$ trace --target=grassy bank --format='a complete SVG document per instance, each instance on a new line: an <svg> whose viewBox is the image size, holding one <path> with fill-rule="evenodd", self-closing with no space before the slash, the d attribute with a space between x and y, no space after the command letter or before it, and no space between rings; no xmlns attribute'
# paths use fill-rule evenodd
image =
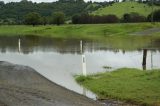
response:
<svg viewBox="0 0 160 106"><path fill-rule="evenodd" d="M133 24L101 24L83 25L72 25L54 26L38 26L34 27L30 26L24 26L20 25L14 26L0 26L0 36L7 35L7 36L20 35L32 35L45 36L49 36L57 38L73 38L80 39L84 38L93 39L103 39L109 36L115 36L113 35L120 36L125 36L135 32L144 30L144 29L156 27L160 27L160 23L156 23L155 25L148 23L135 23Z"/></svg>
<svg viewBox="0 0 160 106"><path fill-rule="evenodd" d="M119 69L115 71L111 72L107 72L99 74L87 76L88 77L81 76L77 76L76 78L77 82L95 93L98 95L99 99L113 99L125 101L131 103L143 105L149 105L160 106L160 70L144 71L136 69L132 69L122 68L124 69Z"/></svg>

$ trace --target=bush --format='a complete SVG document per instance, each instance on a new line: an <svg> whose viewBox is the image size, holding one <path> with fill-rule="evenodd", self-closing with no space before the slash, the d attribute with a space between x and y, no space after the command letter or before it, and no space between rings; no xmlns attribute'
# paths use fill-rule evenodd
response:
<svg viewBox="0 0 160 106"><path fill-rule="evenodd" d="M25 17L25 24L29 25L33 25L34 26L40 24L40 19L41 17L39 13L33 12L28 13Z"/></svg>
<svg viewBox="0 0 160 106"><path fill-rule="evenodd" d="M133 13L135 12L131 13L127 14L129 13L127 13L123 15L122 23L123 22L145 22L146 21L146 17L143 16L138 14L139 13Z"/></svg>
<svg viewBox="0 0 160 106"><path fill-rule="evenodd" d="M53 24L60 25L65 23L65 14L62 12L56 12L52 15L53 19Z"/></svg>
<svg viewBox="0 0 160 106"><path fill-rule="evenodd" d="M160 9L155 11L154 12L149 14L147 18L149 22L150 21L152 20L152 14L153 16L153 21L158 22L160 22Z"/></svg>
<svg viewBox="0 0 160 106"><path fill-rule="evenodd" d="M108 23L115 23L119 22L119 18L115 15L108 15L102 16L92 15L86 14L82 14L80 15L76 15L72 17L72 23L75 24L93 24Z"/></svg>
<svg viewBox="0 0 160 106"><path fill-rule="evenodd" d="M115 15L109 15L105 16L105 19L106 23L115 23L119 22L119 18Z"/></svg>
<svg viewBox="0 0 160 106"><path fill-rule="evenodd" d="M78 15L74 15L72 18L72 23L74 24L78 24L80 19L79 20L80 16Z"/></svg>

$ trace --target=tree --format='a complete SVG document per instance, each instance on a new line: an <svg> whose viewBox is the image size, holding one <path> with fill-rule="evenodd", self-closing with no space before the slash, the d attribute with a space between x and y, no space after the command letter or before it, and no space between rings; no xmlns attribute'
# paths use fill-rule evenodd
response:
<svg viewBox="0 0 160 106"><path fill-rule="evenodd" d="M75 14L72 18L72 23L75 24L79 24L80 16L76 14L76 16Z"/></svg>
<svg viewBox="0 0 160 106"><path fill-rule="evenodd" d="M84 3L84 0L76 0L76 2L80 3Z"/></svg>
<svg viewBox="0 0 160 106"><path fill-rule="evenodd" d="M127 13L123 15L123 21L126 22L130 22L131 17L130 14Z"/></svg>
<svg viewBox="0 0 160 106"><path fill-rule="evenodd" d="M146 17L138 14L139 13L133 12L131 13L127 14L129 13L127 13L123 15L123 22L145 22L146 21Z"/></svg>
<svg viewBox="0 0 160 106"><path fill-rule="evenodd" d="M0 5L4 5L5 4L4 1L0 1Z"/></svg>
<svg viewBox="0 0 160 106"><path fill-rule="evenodd" d="M126 2L128 0L122 0L122 2Z"/></svg>
<svg viewBox="0 0 160 106"><path fill-rule="evenodd" d="M25 23L29 25L33 25L34 26L40 24L40 20L41 18L40 14L35 12L30 12L32 13L28 13L25 17Z"/></svg>
<svg viewBox="0 0 160 106"><path fill-rule="evenodd" d="M144 1L142 0L138 0L139 3L142 3Z"/></svg>
<svg viewBox="0 0 160 106"><path fill-rule="evenodd" d="M48 22L47 21L47 17L41 17L40 22L42 25L46 25Z"/></svg>
<svg viewBox="0 0 160 106"><path fill-rule="evenodd" d="M76 15L72 17L72 23L75 24L93 24L108 23L118 23L119 22L119 18L115 15L110 14L110 15L99 16L97 15L90 15L86 13L84 13L80 15Z"/></svg>
<svg viewBox="0 0 160 106"><path fill-rule="evenodd" d="M21 0L21 2L28 2L28 0Z"/></svg>
<svg viewBox="0 0 160 106"><path fill-rule="evenodd" d="M59 25L64 24L65 20L65 16L63 12L57 12L52 15L53 19L53 24Z"/></svg>
<svg viewBox="0 0 160 106"><path fill-rule="evenodd" d="M147 18L148 18L148 21L151 21L152 19L151 20L153 14L153 20L153 21L160 22L160 8L159 10L155 10L153 13L149 14Z"/></svg>
<svg viewBox="0 0 160 106"><path fill-rule="evenodd" d="M108 15L104 16L104 20L105 18L104 22L107 23L118 23L119 22L119 18L115 15L109 14L111 15Z"/></svg>

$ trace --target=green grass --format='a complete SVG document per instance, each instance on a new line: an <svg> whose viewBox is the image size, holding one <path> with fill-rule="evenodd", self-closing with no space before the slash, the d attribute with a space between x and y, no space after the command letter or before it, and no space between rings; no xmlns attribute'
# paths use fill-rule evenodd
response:
<svg viewBox="0 0 160 106"><path fill-rule="evenodd" d="M136 69L133 69L123 68L115 71L111 72L100 73L95 75L90 75L86 77L82 76L77 76L76 79L77 82L85 87L90 90L97 94L99 99L111 99L120 100L131 103L142 105L149 105L160 106L160 70L152 70L144 71Z"/></svg>
<svg viewBox="0 0 160 106"><path fill-rule="evenodd" d="M7 36L20 35L32 35L45 36L49 36L57 38L81 38L79 39L86 38L90 39L96 38L94 39L100 38L104 39L105 37L112 36L123 36L128 35L131 33L138 32L136 31L141 31L148 28L156 27L160 27L160 23L156 23L155 25L148 23L135 23L133 24L104 24L80 25L72 25L54 26L35 26L37 27L19 25L15 26L0 26L0 36L7 35Z"/></svg>
<svg viewBox="0 0 160 106"><path fill-rule="evenodd" d="M115 3L111 6L103 7L105 8L100 8L92 13L92 14L97 15L103 15L114 14L118 16L120 19L123 15L123 14L127 13L136 12L144 16L148 16L151 12L152 10L151 6L150 6L146 4L135 2L121 2L119 3ZM160 6L154 6L154 10L159 9L160 9Z"/></svg>

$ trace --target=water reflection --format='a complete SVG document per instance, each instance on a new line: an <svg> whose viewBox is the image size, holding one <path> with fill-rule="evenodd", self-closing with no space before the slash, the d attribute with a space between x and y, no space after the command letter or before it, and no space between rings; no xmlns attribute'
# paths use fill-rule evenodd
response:
<svg viewBox="0 0 160 106"><path fill-rule="evenodd" d="M143 49L143 54L142 67L143 70L146 70L147 65L147 61L147 57L149 58L149 56L147 56L147 53L149 50L150 49ZM153 54L157 51L153 50L155 51L151 50L150 53L150 61L149 60L148 62L150 62L150 63L150 69L154 69L153 58Z"/></svg>
<svg viewBox="0 0 160 106"><path fill-rule="evenodd" d="M17 42L18 40L19 49L23 54L27 54L40 51L47 52L54 51L52 52L57 52L63 54L69 53L72 54L80 54L80 50L79 45L80 40L76 39L53 39L46 37L29 36L19 37L2 37L1 35L0 40L0 51L1 53L12 52L17 52ZM115 44L108 44L108 42L104 42L104 43L98 41L98 42L90 40L83 40L83 44L84 44L83 48L84 50L82 51L87 52L104 51L111 51L115 53L117 53L121 51L125 54L125 51L135 51L135 49L128 50L123 48L113 48L113 46L111 46ZM143 48L148 48L148 49L152 48L152 51L160 51L160 41L158 40L156 40L151 43L153 44L149 44L145 47ZM137 48L136 51L142 51L142 48ZM133 45L132 43L131 45ZM125 44L124 45L125 47Z"/></svg>
<svg viewBox="0 0 160 106"><path fill-rule="evenodd" d="M0 49L1 53L6 53L7 51L10 52L17 52L17 40L18 42L18 52L21 48L21 52L24 54L27 54L35 52L41 51L45 52L52 51L58 52L63 54L67 53L71 53L75 54L76 53L80 54L79 44L79 40L73 40L75 41L70 40L60 39L51 39L46 37L42 38L44 37L27 36L29 37L0 37Z"/></svg>
<svg viewBox="0 0 160 106"><path fill-rule="evenodd" d="M154 68L160 68L160 62L159 64L160 56L160 46L156 44L160 44L160 40L153 41L152 44L148 44L142 48L133 49L117 48L118 47L113 48L113 44L109 44L108 42L103 42L88 40L83 40L80 46L80 40L76 39L53 39L45 37L27 36L29 37L0 37L0 61L7 61L18 64L21 64L33 67L36 70L41 74L46 77L50 80L69 89L73 90L77 92L89 96L87 97L95 98L95 95L83 88L78 85L74 80L73 75L82 74L86 75L87 74L91 74L99 72L103 72L107 70L102 67L107 66L111 67L114 69L126 67L131 68L147 69L146 70ZM83 67L83 62L85 64ZM130 45L132 45L132 41L131 43ZM82 68L85 67L85 69Z"/></svg>

